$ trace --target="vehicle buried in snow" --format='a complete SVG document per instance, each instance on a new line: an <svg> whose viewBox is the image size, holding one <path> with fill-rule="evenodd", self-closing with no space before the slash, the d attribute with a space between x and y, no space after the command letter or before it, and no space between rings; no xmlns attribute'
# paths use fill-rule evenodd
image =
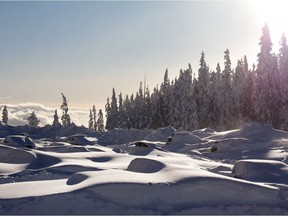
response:
<svg viewBox="0 0 288 216"><path fill-rule="evenodd" d="M139 141L134 141L129 143L128 146L131 147L140 147L151 148L155 148L156 146L155 142L150 142L146 140L137 140Z"/></svg>
<svg viewBox="0 0 288 216"><path fill-rule="evenodd" d="M231 152L235 151L237 152L241 152L248 149L256 148L256 146L251 145L251 141L247 139L243 138L227 138L225 139L221 139L210 142L208 143L212 143L210 150L212 152L223 152Z"/></svg>
<svg viewBox="0 0 288 216"><path fill-rule="evenodd" d="M25 148L36 149L36 145L29 136L29 134L27 137L27 134L23 134L19 135L10 135L5 138L3 142L3 144L8 146L20 148Z"/></svg>
<svg viewBox="0 0 288 216"><path fill-rule="evenodd" d="M245 160L240 160L235 163L233 168L231 174L232 177L246 180L258 182L273 183L283 183L287 184L288 180L288 165L285 163L280 161L272 160L249 159L243 159Z"/></svg>
<svg viewBox="0 0 288 216"><path fill-rule="evenodd" d="M74 135L73 135L67 138L66 141L67 142L70 144L77 145L93 145L97 143L97 139L96 138L90 139L84 134L76 134Z"/></svg>

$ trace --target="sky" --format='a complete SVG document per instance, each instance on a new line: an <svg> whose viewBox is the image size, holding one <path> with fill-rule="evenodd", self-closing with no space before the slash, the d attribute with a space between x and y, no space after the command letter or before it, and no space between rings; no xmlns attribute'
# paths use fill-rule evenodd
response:
<svg viewBox="0 0 288 216"><path fill-rule="evenodd" d="M162 82L165 70L168 69L170 79L177 77L181 69L187 69L189 62L192 66L193 72L197 75L201 52L205 51L206 61L211 70L215 70L218 61L223 69L224 52L228 47L234 69L237 61L247 55L249 66L257 62L257 54L260 50L258 45L262 28L266 21L269 27L275 53L278 53L280 39L283 32L288 33L288 16L285 10L288 5L285 0L213 1L209 1L8 1L0 1L0 105L7 104L8 110L17 107L31 109L30 105L46 108L51 111L58 109L59 113L62 100L61 92L67 97L70 110L81 110L87 113L86 117L78 116L79 124L87 125L89 112L93 105L98 109L104 109L107 97L111 97L113 86L117 94L130 95L138 90L140 82L144 82L144 78L146 73L146 82L151 91L157 84ZM20 123L24 119L17 119L12 124ZM52 123L52 119L44 122Z"/></svg>

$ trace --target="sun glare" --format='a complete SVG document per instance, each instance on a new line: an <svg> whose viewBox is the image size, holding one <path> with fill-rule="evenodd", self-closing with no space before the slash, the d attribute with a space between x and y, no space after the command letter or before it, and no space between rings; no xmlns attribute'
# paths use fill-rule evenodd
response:
<svg viewBox="0 0 288 216"><path fill-rule="evenodd" d="M286 0L249 0L248 3L252 6L256 21L264 24L265 22L268 24L270 31L271 38L274 45L278 45L279 42L282 34L285 33L286 37L288 36L288 15L287 11L288 7L288 1Z"/></svg>

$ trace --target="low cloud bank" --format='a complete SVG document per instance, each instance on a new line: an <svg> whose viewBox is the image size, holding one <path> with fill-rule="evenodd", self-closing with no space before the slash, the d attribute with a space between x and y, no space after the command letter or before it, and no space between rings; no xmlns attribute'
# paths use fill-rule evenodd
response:
<svg viewBox="0 0 288 216"><path fill-rule="evenodd" d="M1 111L1 120L2 118L2 110L4 106L5 105L7 106L8 114L8 124L11 125L15 126L28 124L27 117L34 111L37 117L40 121L39 127L40 126L42 126L53 123L53 117L55 112L55 108L47 107L41 104L27 102L29 103L12 104L2 104L0 105ZM68 115L69 114L70 115L72 122L79 126L83 125L87 127L89 118L89 109L75 108L69 107ZM62 110L58 109L57 110L57 111L60 123L61 122Z"/></svg>

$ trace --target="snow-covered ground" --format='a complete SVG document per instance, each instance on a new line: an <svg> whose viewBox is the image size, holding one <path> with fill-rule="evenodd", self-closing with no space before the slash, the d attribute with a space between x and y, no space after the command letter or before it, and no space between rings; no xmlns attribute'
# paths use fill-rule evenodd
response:
<svg viewBox="0 0 288 216"><path fill-rule="evenodd" d="M36 144L36 149L23 148L8 146L1 138L0 147L0 214L135 214L288 214L288 170L287 166L288 138L288 133L274 129L270 126L250 123L237 130L217 132L207 128L191 132L183 131L177 131L171 127L161 128L157 130L140 130L133 129L127 130L115 129L105 133L97 134L98 144L71 145L62 137L52 138L52 132L46 137L38 131L33 140ZM9 128L11 135L17 130ZM166 144L168 137L173 138ZM88 138L91 142L96 139ZM233 168L235 162L238 166ZM76 133L80 131L72 130Z"/></svg>

